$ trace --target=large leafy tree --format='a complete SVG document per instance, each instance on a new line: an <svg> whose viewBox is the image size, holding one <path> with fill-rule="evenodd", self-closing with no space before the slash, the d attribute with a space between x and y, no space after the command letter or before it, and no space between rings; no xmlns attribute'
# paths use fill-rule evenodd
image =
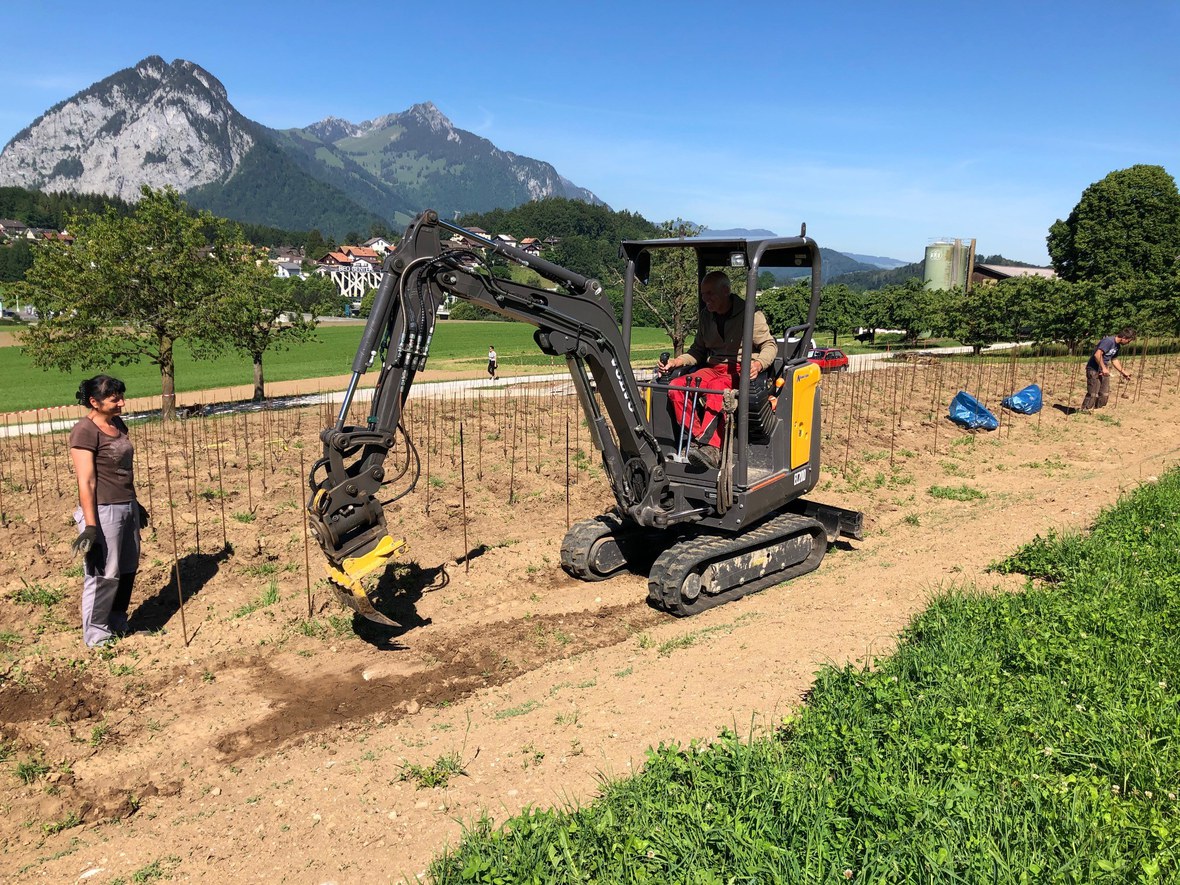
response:
<svg viewBox="0 0 1180 885"><path fill-rule="evenodd" d="M986 346L1004 340L1014 340L1025 321L1026 304L1015 288L1003 283L977 285L965 294L955 291L934 293L935 303L941 301L943 318L941 324L947 332L973 348L976 355Z"/></svg>
<svg viewBox="0 0 1180 885"><path fill-rule="evenodd" d="M1104 314L1104 289L1096 283L1074 283L1058 278L1024 276L1002 281L998 285L1008 291L1010 299L1026 305L1028 324L1037 343L1058 341L1064 343L1072 354L1076 354L1082 345L1092 339L1096 341L1095 330L1103 327L1108 321Z"/></svg>
<svg viewBox="0 0 1180 885"><path fill-rule="evenodd" d="M1050 257L1057 273L1067 281L1107 281L1168 275L1177 265L1180 248L1180 198L1175 181L1162 166L1136 165L1127 169L1115 171L1088 187L1067 219L1057 221L1051 226L1047 240Z"/></svg>
<svg viewBox="0 0 1180 885"><path fill-rule="evenodd" d="M890 285L868 297L864 303L865 324L872 328L901 329L908 344L916 344L921 332L936 325L938 321L938 301L930 290L926 290L920 279L911 278L902 284Z"/></svg>
<svg viewBox="0 0 1180 885"><path fill-rule="evenodd" d="M174 189L154 190L145 186L132 214L123 217L111 208L99 214L83 213L70 219L69 228L76 239L72 245L50 240L38 247L24 285L24 297L36 310L41 320L23 336L24 348L36 365L70 372L76 366L103 370L146 360L160 367L164 417L175 418L175 376L174 347L179 340L186 340L198 356L211 354L219 331L208 324L209 307L224 292L233 290L239 277L256 273L254 262L241 260L247 247L235 226L206 212L192 213Z"/></svg>
<svg viewBox="0 0 1180 885"><path fill-rule="evenodd" d="M286 291L290 299L301 312L316 315L340 315L344 313L345 298L341 296L336 286L328 276L314 273L303 279L292 277L283 279L271 277L271 285L281 291Z"/></svg>
<svg viewBox="0 0 1180 885"><path fill-rule="evenodd" d="M860 294L845 285L837 283L824 286L821 293L817 324L818 328L832 333L832 346L838 345L840 335L851 334L862 322L863 312Z"/></svg>
<svg viewBox="0 0 1180 885"><path fill-rule="evenodd" d="M214 333L219 346L227 346L249 357L252 361L254 382L253 399L260 402L265 396L263 358L267 351L284 349L312 339L317 325L313 314L305 315L293 297L293 287L285 285L288 281L274 278L267 263L259 260L254 249L243 245L239 251L237 272L227 275L221 291L202 305L201 334ZM225 250L232 247L224 244L220 249Z"/></svg>
<svg viewBox="0 0 1180 885"><path fill-rule="evenodd" d="M802 279L790 285L774 287L763 291L759 298L759 305L773 334L780 337L790 328L801 324L806 321L810 304L811 288L809 280Z"/></svg>
<svg viewBox="0 0 1180 885"><path fill-rule="evenodd" d="M7 244L0 244L0 282L14 282L22 279L32 263L32 245L29 240L21 238Z"/></svg>
<svg viewBox="0 0 1180 885"><path fill-rule="evenodd" d="M1143 305L1149 313L1147 320L1143 325L1148 329L1163 334L1180 335L1180 267L1170 275L1154 280L1144 295Z"/></svg>
<svg viewBox="0 0 1180 885"><path fill-rule="evenodd" d="M687 248L651 249L651 269L647 285L636 286L635 297L671 338L674 355L682 354L689 336L696 332L699 313L699 287L696 251ZM679 219L661 224L658 238L697 237L703 228Z"/></svg>

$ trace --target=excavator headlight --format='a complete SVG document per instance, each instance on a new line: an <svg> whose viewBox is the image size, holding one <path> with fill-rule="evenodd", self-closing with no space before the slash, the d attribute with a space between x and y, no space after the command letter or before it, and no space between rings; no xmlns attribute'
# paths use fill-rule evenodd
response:
<svg viewBox="0 0 1180 885"><path fill-rule="evenodd" d="M734 251L730 253L730 266L735 267L746 267L746 256L744 252L738 251Z"/></svg>

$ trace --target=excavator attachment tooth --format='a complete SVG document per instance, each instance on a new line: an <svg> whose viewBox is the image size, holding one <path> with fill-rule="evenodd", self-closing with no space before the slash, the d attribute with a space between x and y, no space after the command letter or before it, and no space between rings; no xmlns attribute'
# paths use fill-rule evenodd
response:
<svg viewBox="0 0 1180 885"><path fill-rule="evenodd" d="M345 559L340 569L328 567L329 578L340 602L373 622L395 627L401 625L377 611L369 597L362 582L363 578L384 567L395 557L405 552L407 545L404 540L397 541L386 534L375 548L362 556Z"/></svg>

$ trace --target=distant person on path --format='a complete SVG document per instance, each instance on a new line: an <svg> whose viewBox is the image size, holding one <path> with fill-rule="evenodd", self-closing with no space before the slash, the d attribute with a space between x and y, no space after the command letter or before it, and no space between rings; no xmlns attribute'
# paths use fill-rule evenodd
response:
<svg viewBox="0 0 1180 885"><path fill-rule="evenodd" d="M497 366L498 368L497 354L494 346L489 346L487 371L492 380L497 380Z"/></svg>
<svg viewBox="0 0 1180 885"><path fill-rule="evenodd" d="M1082 411L1105 407L1109 398L1110 367L1114 368L1126 379L1130 379L1130 373L1124 370L1118 358L1121 347L1135 340L1136 334L1132 328L1125 328L1113 336L1102 337L1086 366L1087 392L1081 407Z"/></svg>
<svg viewBox="0 0 1180 885"><path fill-rule="evenodd" d="M148 522L147 512L136 500L133 471L133 447L121 415L124 405L125 384L120 380L103 374L82 382L77 395L79 403L90 410L71 430L68 442L79 493L79 505L73 514L79 533L70 548L84 557L81 609L83 640L88 647L103 646L128 630L128 609L140 556L140 531Z"/></svg>

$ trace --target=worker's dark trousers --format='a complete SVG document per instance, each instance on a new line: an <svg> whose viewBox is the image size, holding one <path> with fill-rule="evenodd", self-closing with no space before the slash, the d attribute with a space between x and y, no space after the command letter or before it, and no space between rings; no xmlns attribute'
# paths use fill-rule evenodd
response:
<svg viewBox="0 0 1180 885"><path fill-rule="evenodd" d="M1109 397L1109 388L1110 378L1109 373L1105 374L1088 368L1086 372L1087 380L1087 392L1082 405L1083 410L1106 407Z"/></svg>

